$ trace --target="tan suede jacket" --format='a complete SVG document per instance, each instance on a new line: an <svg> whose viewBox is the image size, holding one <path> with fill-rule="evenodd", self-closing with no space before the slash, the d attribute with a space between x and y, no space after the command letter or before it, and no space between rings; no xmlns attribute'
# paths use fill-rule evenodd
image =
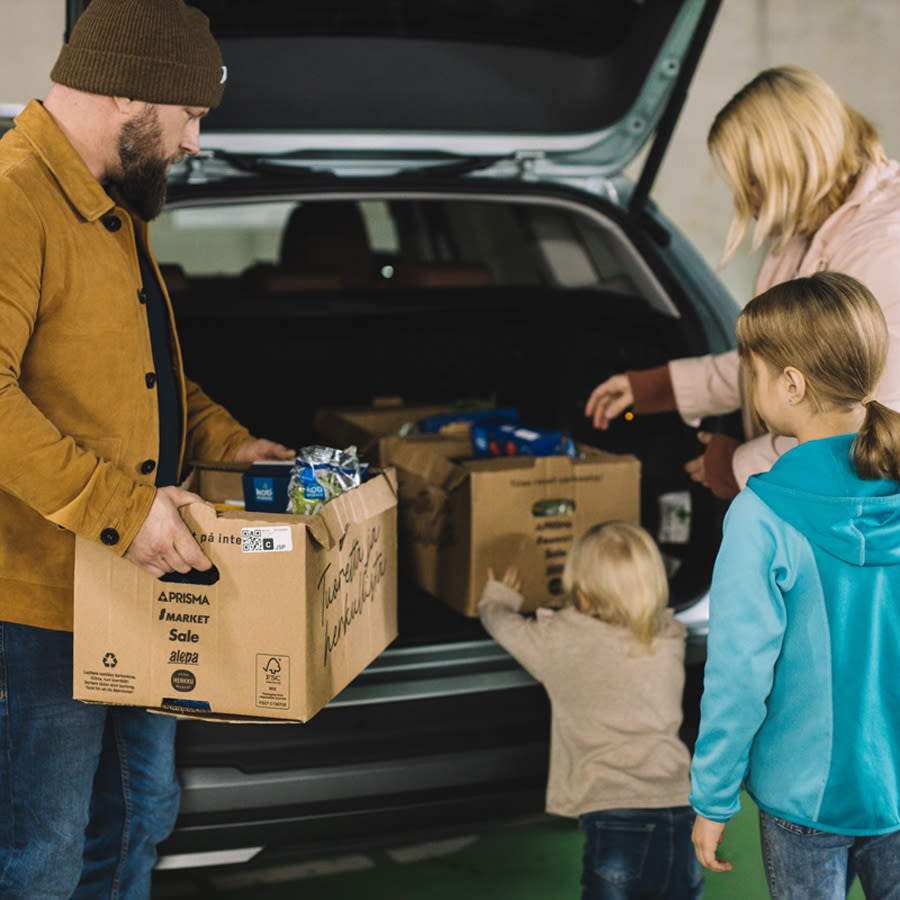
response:
<svg viewBox="0 0 900 900"><path fill-rule="evenodd" d="M0 620L71 631L75 533L99 541L122 556L142 524L155 496L154 473L159 437L157 396L145 377L154 368L135 240L149 249L147 225L115 202L96 180L40 103L33 100L0 142L0 502ZM170 308L171 352L181 403L182 458L228 459L250 434L184 376Z"/></svg>

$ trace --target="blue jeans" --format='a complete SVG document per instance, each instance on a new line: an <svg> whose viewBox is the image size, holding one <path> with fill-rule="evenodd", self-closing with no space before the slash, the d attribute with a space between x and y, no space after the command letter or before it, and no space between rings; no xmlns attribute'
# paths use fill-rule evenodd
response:
<svg viewBox="0 0 900 900"><path fill-rule="evenodd" d="M157 844L171 832L178 811L179 789L174 766L175 719L134 708L83 704L72 699L72 634L0 622L0 896L5 900L49 900L56 897L89 900L148 900Z"/></svg>
<svg viewBox="0 0 900 900"><path fill-rule="evenodd" d="M855 872L858 876L867 900L900 900L900 831L877 836L849 836L825 832L790 822L760 810L760 832L766 875L771 896L775 900L845 900Z"/></svg>
<svg viewBox="0 0 900 900"><path fill-rule="evenodd" d="M691 842L691 833L695 816L691 807L656 809L616 809L583 815L581 819L581 828L585 835L582 900L697 900L703 896L704 876Z"/></svg>

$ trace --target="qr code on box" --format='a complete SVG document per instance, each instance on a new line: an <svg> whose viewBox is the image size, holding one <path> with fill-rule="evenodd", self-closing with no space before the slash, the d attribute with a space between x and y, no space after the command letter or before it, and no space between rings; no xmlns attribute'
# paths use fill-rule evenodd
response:
<svg viewBox="0 0 900 900"><path fill-rule="evenodd" d="M252 529L242 529L242 548L243 552L262 552L266 549L271 549L271 546L267 548L264 545L264 541L262 533L262 529L258 528ZM271 544L271 540L267 543Z"/></svg>
<svg viewBox="0 0 900 900"><path fill-rule="evenodd" d="M241 548L243 553L284 552L292 549L291 531L289 527L259 527L255 528L241 528Z"/></svg>

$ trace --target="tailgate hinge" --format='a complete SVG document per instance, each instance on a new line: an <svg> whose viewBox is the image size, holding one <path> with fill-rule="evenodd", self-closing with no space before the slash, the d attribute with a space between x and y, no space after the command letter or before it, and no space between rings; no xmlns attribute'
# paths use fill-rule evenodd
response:
<svg viewBox="0 0 900 900"><path fill-rule="evenodd" d="M534 173L537 163L544 161L546 157L546 153L542 150L535 149L533 150L521 150L514 152L513 161L518 170L519 177L524 178Z"/></svg>

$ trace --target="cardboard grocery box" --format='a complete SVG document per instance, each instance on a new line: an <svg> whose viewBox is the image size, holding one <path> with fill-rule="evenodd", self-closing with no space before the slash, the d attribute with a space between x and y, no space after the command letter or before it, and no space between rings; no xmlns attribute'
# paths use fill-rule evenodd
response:
<svg viewBox="0 0 900 900"><path fill-rule="evenodd" d="M543 605L558 605L562 598L562 569L568 551L576 537L598 522L614 519L640 524L640 461L634 456L612 454L578 444L579 459L562 456L451 460L427 447L404 443L396 447L391 457L398 473L398 514L400 570L419 586L467 616L477 616L477 605L490 567L499 578L508 564L518 566L528 611Z"/></svg>
<svg viewBox="0 0 900 900"><path fill-rule="evenodd" d="M314 517L217 510L201 503L182 508L184 519L215 566L219 578L213 583L174 583L154 578L91 540L77 538L75 567L74 696L78 700L149 707L164 712L208 718L307 721L374 659L397 636L396 478L389 470L328 502ZM210 468L196 469L188 486L212 502L241 496L241 472Z"/></svg>
<svg viewBox="0 0 900 900"><path fill-rule="evenodd" d="M400 401L383 400L372 406L345 408L320 408L313 416L313 431L318 439L326 445L341 448L356 446L360 457L379 467L390 466L391 449L400 441L409 440L418 444L430 443L445 456L470 456L473 451L469 428L447 428L440 434L400 434L401 429L405 429L424 419L446 412L446 407L432 404L405 405Z"/></svg>

